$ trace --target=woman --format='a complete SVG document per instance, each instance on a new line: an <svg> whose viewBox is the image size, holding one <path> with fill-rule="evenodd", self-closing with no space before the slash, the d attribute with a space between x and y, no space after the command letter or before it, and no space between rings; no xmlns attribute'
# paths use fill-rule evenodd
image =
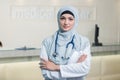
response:
<svg viewBox="0 0 120 80"><path fill-rule="evenodd" d="M91 60L90 47L89 40L86 38L78 34L76 30L75 30L78 25L78 18L79 20L78 12L74 7L66 6L64 7L62 7L58 12L57 17L59 29L51 36L45 39L42 43L42 45L40 55L41 62L40 63L40 67L42 71L43 76L45 79L46 80L84 80L85 76L88 74L90 67L90 58Z"/></svg>

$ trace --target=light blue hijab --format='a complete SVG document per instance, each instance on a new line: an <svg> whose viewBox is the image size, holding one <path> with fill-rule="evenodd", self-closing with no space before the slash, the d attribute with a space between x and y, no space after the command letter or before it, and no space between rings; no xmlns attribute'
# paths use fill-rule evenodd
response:
<svg viewBox="0 0 120 80"><path fill-rule="evenodd" d="M76 30L76 28L78 25L79 18L78 13L78 11L73 7L69 6L65 6L63 7L58 11L57 18L59 30L53 35L53 40L49 53L49 59L55 63L56 64L67 64L68 61L70 57L73 53L75 51L80 51L80 46L81 42L80 37ZM60 27L60 17L63 12L65 11L67 10L73 13L75 19L75 23L72 29L66 32L63 32ZM73 38L74 47L75 48L72 48L73 46L72 44L69 44L67 49L66 46ZM58 34L57 44L55 44L56 42L56 38ZM55 58L53 55L53 54L57 54ZM56 53L55 51L55 47L57 47L56 49ZM74 39L73 37L74 35Z"/></svg>
<svg viewBox="0 0 120 80"><path fill-rule="evenodd" d="M78 14L78 10L75 8L71 6L65 6L63 7L58 11L57 18L59 29L61 32L60 25L60 19L61 15L63 12L68 10L68 11L72 12L75 18L75 23L73 28L76 28L78 25L79 18ZM72 30L73 30L73 29L72 28Z"/></svg>

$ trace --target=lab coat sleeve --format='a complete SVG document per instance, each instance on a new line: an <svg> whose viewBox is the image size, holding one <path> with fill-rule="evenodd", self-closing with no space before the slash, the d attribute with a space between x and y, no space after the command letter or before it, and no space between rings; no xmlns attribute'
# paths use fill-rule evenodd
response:
<svg viewBox="0 0 120 80"><path fill-rule="evenodd" d="M48 60L48 57L45 46L43 43L40 50L40 59L42 59ZM47 71L43 69L41 69L43 77L47 77ZM42 60L40 60L40 61L41 61Z"/></svg>
<svg viewBox="0 0 120 80"><path fill-rule="evenodd" d="M40 50L40 60L41 58L47 60L48 60L48 57L45 46L43 44Z"/></svg>
<svg viewBox="0 0 120 80"><path fill-rule="evenodd" d="M87 75L90 69L91 53L90 55L90 45L91 44L87 43L85 49L83 50L83 54L84 52L87 56L87 58L85 59L86 60L80 63L73 63L65 65L60 65L60 72L62 77L65 78L75 77L79 77Z"/></svg>

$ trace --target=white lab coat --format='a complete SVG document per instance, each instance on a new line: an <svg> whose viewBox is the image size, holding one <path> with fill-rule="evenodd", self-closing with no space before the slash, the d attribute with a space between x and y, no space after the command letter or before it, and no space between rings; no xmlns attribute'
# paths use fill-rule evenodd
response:
<svg viewBox="0 0 120 80"><path fill-rule="evenodd" d="M91 54L90 53L90 44L85 44L87 45L84 49L83 51L78 51L80 52L75 51L70 58L67 65L60 65L60 72L56 71L52 71L44 70L42 68L42 73L45 78L46 76L51 79L54 80L84 80L85 77L88 73L90 69ZM42 58L46 60L48 60L48 57L45 46L43 45L42 45L40 53L40 58ZM80 63L76 63L76 62L81 55L84 54L88 55L87 56L87 58L85 59L86 60ZM81 52L82 54L80 54Z"/></svg>

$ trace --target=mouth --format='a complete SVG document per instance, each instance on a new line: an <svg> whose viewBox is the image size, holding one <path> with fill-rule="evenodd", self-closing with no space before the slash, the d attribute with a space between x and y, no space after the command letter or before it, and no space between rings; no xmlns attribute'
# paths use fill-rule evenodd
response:
<svg viewBox="0 0 120 80"><path fill-rule="evenodd" d="M63 26L64 30L65 29L69 28L69 26Z"/></svg>

